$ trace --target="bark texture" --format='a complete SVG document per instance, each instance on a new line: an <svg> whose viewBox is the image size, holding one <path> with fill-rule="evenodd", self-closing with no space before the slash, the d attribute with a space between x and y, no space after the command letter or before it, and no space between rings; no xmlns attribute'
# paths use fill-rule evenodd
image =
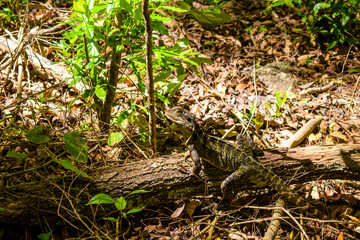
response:
<svg viewBox="0 0 360 240"><path fill-rule="evenodd" d="M94 205L85 205L91 197L98 193L105 193L110 195L115 199L121 196L126 196L130 191L142 189L151 191L149 193L133 195L127 198L129 205L138 206L154 206L174 200L186 200L191 198L202 197L206 195L221 196L220 185L222 181L230 173L221 171L210 166L205 168L201 175L206 181L197 177L187 175L191 166L191 159L185 161L183 153L159 157L149 160L143 160L120 166L97 169L90 173L90 179L81 178L77 176L65 176L53 178L37 175L39 181L26 182L18 176L8 177L4 174L0 176L1 190L0 201L0 223L16 223L23 222L36 225L45 216L48 223L52 221L59 222L59 216L68 221L83 219L90 222L94 215L100 216L110 209L114 210L112 205L107 209ZM285 180L291 179L291 183L298 183L320 179L337 179L358 180L360 175L360 145L354 144L343 145L299 148L293 149L288 152L282 152L275 150L268 150L259 160ZM248 181L243 181L236 186L236 190L241 190L261 188L267 186L250 177Z"/></svg>

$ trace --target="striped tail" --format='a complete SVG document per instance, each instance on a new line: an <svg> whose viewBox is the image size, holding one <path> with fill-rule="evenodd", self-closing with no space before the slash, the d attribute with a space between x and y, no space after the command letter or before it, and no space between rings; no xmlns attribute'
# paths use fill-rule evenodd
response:
<svg viewBox="0 0 360 240"><path fill-rule="evenodd" d="M324 213L315 208L308 202L302 197L296 193L289 187L285 181L281 179L278 175L271 171L270 169L263 165L252 157L248 156L252 162L258 166L258 178L260 179L270 187L276 191L284 195L287 200L293 203L297 206L302 208L305 211L311 215L322 219L329 218Z"/></svg>

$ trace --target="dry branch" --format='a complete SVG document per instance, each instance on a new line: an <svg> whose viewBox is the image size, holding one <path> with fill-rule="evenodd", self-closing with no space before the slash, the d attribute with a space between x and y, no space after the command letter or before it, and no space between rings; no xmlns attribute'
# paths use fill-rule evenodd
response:
<svg viewBox="0 0 360 240"><path fill-rule="evenodd" d="M1 70L10 64L10 63L14 62L19 55L25 51L28 56L29 60L35 69L42 73L46 74L58 80L64 81L71 76L67 70L63 65L59 63L55 63L55 64L48 59L34 52L28 45L38 36L42 34L47 34L51 30L57 30L64 27L64 24L60 24L50 29L39 30L37 27L33 29L26 35L22 41L20 39L20 42L0 36L0 51L11 53L10 58L4 63L0 66Z"/></svg>
<svg viewBox="0 0 360 240"><path fill-rule="evenodd" d="M146 60L147 83L148 91L148 95L147 102L148 100L149 122L149 127L150 145L152 152L152 156L156 156L155 155L157 151L156 146L156 124L155 105L154 80L153 73L152 54L153 56L152 43L152 29L149 10L149 0L142 0L142 13L144 18L145 28L145 32Z"/></svg>
<svg viewBox="0 0 360 240"><path fill-rule="evenodd" d="M45 215L48 222L56 221L58 213L72 222L70 200L81 216L92 214L91 206L85 206L91 197L98 193L106 193L115 198L125 195L134 190L142 189L151 191L150 193L138 195L128 199L130 204L135 206L144 205L148 207L157 205L174 200L195 198L201 196L206 192L216 196L221 196L219 184L229 174L209 166L202 174L203 178L208 178L206 185L201 179L194 177L189 177L188 172L190 165L188 161L184 161L184 155L178 154L176 155L164 156L150 160L144 160L121 166L96 169L90 174L91 180L72 177L60 177L49 180L44 176L39 182L19 183L17 178L5 178L0 176L0 182L5 183L0 189L0 223L14 223L23 222L36 224L39 216ZM285 180L292 179L291 184L319 179L342 179L355 180L360 178L360 145L355 144L330 146L297 148L288 152L268 151L260 160ZM250 177L249 181L245 181L235 187L238 190L252 189L261 187L256 179ZM103 214L98 212L97 216Z"/></svg>
<svg viewBox="0 0 360 240"><path fill-rule="evenodd" d="M313 119L312 119L309 121L295 133L292 137L282 144L282 147L287 148L291 148L299 145L315 128L315 127L319 125L323 118L322 116L317 116Z"/></svg>

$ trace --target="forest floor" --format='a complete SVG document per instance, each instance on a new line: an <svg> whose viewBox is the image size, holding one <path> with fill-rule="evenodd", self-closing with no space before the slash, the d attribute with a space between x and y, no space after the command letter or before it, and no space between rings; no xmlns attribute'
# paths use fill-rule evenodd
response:
<svg viewBox="0 0 360 240"><path fill-rule="evenodd" d="M318 36L315 46L297 14L282 8L264 15L265 8L244 5L230 1L222 9L234 18L231 23L220 25L212 30L204 28L188 15L164 24L169 28L170 35L161 37L161 44L172 47L179 39L188 38L191 48L212 60L214 64L201 64L200 75L190 71L177 93L170 100L175 105L187 108L198 118L201 125L208 133L218 136L226 134L231 141L237 134L245 134L265 148L278 148L308 121L320 115L323 119L319 126L302 142L300 146L329 145L341 143L360 143L360 88L359 83L360 61L359 46L344 44L328 49L326 40ZM47 125L51 136L56 136L60 132L78 130L83 119L89 117L88 108L78 96L76 90L70 90L69 95L63 95L64 88L50 87L68 84L33 72L35 67L28 63L32 78L24 77L22 95L25 100L19 109L11 105L16 101L17 83L16 74L10 74L11 68L1 70L0 112L7 110L6 114L18 113L21 117L15 121L21 132L26 132L38 124ZM171 217L184 210L175 208L177 201L153 211L137 213L138 222L133 223L128 239L195 239L206 239L210 233L200 224L192 224L201 220L209 226L211 221L220 217L210 239L260 239L268 225L268 221L258 221L259 216L271 218L271 210L235 210L227 216L211 215L209 210L198 210L190 216L184 213L179 217ZM1 139L4 143L0 149L1 174L42 166L44 153L24 143L25 139L8 132ZM352 188L343 181L321 181L303 184L301 195L309 194L314 201L330 203L338 206L331 215L346 211L350 199L360 199L359 189ZM356 211L358 205L351 206L350 216L342 215L335 220L350 220L354 222L340 225L309 221L305 225L310 239L356 239L355 232L359 232L360 212ZM64 17L62 7L70 7L65 6L37 9L29 13L33 19L53 26ZM167 139L172 137L163 119L159 121L159 153L169 153L180 147ZM272 205L275 194L267 192L255 196L250 193L241 198L244 205ZM279 239L298 239L304 233L302 228L288 222L282 225L278 233ZM104 157L112 155L115 150L104 143L101 150L90 152L93 168L102 165ZM130 141L123 145L132 146L118 155L122 164L142 157ZM45 43L36 45L42 52L42 56L52 61L59 61L55 49ZM30 159L26 164L19 157L15 162L6 152L24 150ZM63 105L75 100L64 125ZM57 175L63 174L58 165L51 168L47 165L46 174ZM129 96L123 95L116 100L122 104L129 100ZM28 181L29 176L24 172L16 181ZM247 220L241 226L231 225L238 219ZM11 122L9 118L1 122L4 129ZM15 236L4 232L0 226L0 236ZM132 87L131 83L121 83L118 87ZM5 30L0 30L0 35L9 37ZM4 56L6 51L0 47L0 57ZM33 98L42 104L34 107ZM67 234L61 233L58 238L66 238ZM24 232L20 234L23 240L28 234ZM59 96L47 100L43 99L51 96ZM138 143L141 148L147 144Z"/></svg>

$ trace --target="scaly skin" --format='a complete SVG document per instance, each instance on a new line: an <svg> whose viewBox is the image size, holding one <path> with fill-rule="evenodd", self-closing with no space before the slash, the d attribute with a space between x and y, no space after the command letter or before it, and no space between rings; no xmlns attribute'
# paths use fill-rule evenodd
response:
<svg viewBox="0 0 360 240"><path fill-rule="evenodd" d="M201 128L197 123L195 117L189 112L180 107L175 107L165 111L165 116L180 127L184 135L187 139L186 145L195 164L193 171L195 174L199 173L201 166L200 158L208 162L217 168L225 171L234 172L222 182L221 187L223 194L227 186L235 182L239 182L250 172L261 181L278 192L283 194L286 198L312 215L322 218L327 218L324 214L313 208L306 200L296 193L277 175L254 158L253 154L261 152L258 146L249 139L241 135L237 137L237 142L236 146L216 137L205 134Z"/></svg>

